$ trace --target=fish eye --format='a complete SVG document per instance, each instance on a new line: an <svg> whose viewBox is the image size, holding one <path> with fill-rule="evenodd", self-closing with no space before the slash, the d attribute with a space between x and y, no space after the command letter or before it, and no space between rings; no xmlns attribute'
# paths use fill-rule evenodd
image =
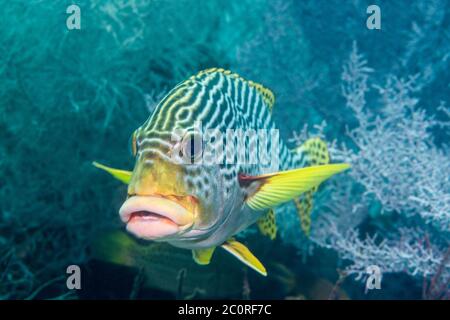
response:
<svg viewBox="0 0 450 320"><path fill-rule="evenodd" d="M129 143L130 149L133 156L135 157L137 153L137 148L136 135L136 131L134 131L130 138Z"/></svg>
<svg viewBox="0 0 450 320"><path fill-rule="evenodd" d="M201 158L203 151L203 142L202 137L199 133L191 132L186 134L183 138L181 143L180 156L187 161L192 164L196 163Z"/></svg>

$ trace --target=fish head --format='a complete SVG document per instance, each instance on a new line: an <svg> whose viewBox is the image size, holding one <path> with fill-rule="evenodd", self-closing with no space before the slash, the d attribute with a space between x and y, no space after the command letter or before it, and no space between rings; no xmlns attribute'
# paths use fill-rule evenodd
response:
<svg viewBox="0 0 450 320"><path fill-rule="evenodd" d="M204 235L209 234L225 220L227 215L223 193L221 189L221 176L219 167L212 165L203 165L196 163L202 151L201 141L197 132L191 128L180 128L168 131L147 131L144 126L135 131L132 140L132 148L136 158L135 164L128 187L128 197L119 210L120 218L126 225L126 229L136 237L147 240L169 241L200 238Z"/></svg>

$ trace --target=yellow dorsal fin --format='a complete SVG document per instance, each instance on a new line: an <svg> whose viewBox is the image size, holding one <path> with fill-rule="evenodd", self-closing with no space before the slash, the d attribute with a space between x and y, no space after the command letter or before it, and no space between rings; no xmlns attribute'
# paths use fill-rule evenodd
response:
<svg viewBox="0 0 450 320"><path fill-rule="evenodd" d="M208 68L210 69L202 70L190 79L199 78L206 74L216 73L218 72L223 74L232 78L239 79L247 84L251 87L255 88L261 96L263 100L271 111L273 107L275 102L275 96L271 90L258 83L245 79L238 74L226 69L220 68Z"/></svg>
<svg viewBox="0 0 450 320"><path fill-rule="evenodd" d="M111 168L96 162L91 163L96 167L107 172L113 176L113 177L122 182L128 185L131 178L132 172L130 171L123 170Z"/></svg>
<svg viewBox="0 0 450 320"><path fill-rule="evenodd" d="M321 139L317 137L306 140L307 141L297 149L297 152L302 152L305 154L307 161L309 165L324 165L329 164L330 158L326 142ZM297 209L301 224L302 229L304 233L308 236L310 231L311 223L311 214L313 207L313 194L317 191L318 187L315 187L310 190L306 192L299 198L294 200Z"/></svg>
<svg viewBox="0 0 450 320"><path fill-rule="evenodd" d="M268 236L273 241L276 237L277 229L274 210L270 209L267 213L262 216L257 222L258 227L260 231L263 235Z"/></svg>
<svg viewBox="0 0 450 320"><path fill-rule="evenodd" d="M200 249L196 249L192 250L192 252L193 258L196 263L200 265L207 265L210 263L211 259L216 247L210 247L212 248Z"/></svg>
<svg viewBox="0 0 450 320"><path fill-rule="evenodd" d="M275 97L272 91L269 89L258 83L256 83L252 81L248 81L246 82L250 85L249 86L253 87L259 92L263 99L263 100L270 110L272 111L273 107L275 103Z"/></svg>
<svg viewBox="0 0 450 320"><path fill-rule="evenodd" d="M246 202L253 210L261 210L271 208L298 197L305 192L310 190L318 186L324 181L332 176L349 168L349 164L342 163L340 164L332 164L308 167L252 177L243 177L240 179L247 182L259 181L260 185L256 192L247 198Z"/></svg>
<svg viewBox="0 0 450 320"><path fill-rule="evenodd" d="M262 264L250 251L246 246L239 242L233 239L229 239L229 240L225 242L222 246L225 250L232 254L242 262L262 275L267 277L267 272L265 268Z"/></svg>

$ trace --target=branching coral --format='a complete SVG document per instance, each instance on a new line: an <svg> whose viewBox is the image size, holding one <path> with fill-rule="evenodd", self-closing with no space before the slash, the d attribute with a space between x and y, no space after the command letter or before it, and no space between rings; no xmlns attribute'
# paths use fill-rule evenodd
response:
<svg viewBox="0 0 450 320"><path fill-rule="evenodd" d="M65 292L65 280L52 281L65 275L66 266L86 262L86 248L101 227L118 223L117 210L124 196L124 188L96 171L90 164L95 159L129 169L132 165L127 143L132 131L148 117L149 110L167 88L174 86L180 81L206 67L228 66L231 50L252 21L244 18L245 10L237 4L219 0L200 3L192 0L172 1L90 1L77 1L81 11L81 30L67 30L64 12L69 4L64 1L14 1L4 5L0 13L0 173L3 179L0 188L0 298L52 297L45 292L34 294L44 283Z"/></svg>
<svg viewBox="0 0 450 320"><path fill-rule="evenodd" d="M439 272L443 284L450 278L450 265L446 262L445 253L450 244L448 234L450 227L450 167L448 146L437 147L431 129L446 127L449 122L436 120L417 107L419 101L412 96L417 90L418 76L402 79L390 76L383 87L373 86L380 95L381 108L372 108L372 113L367 109L366 95L370 88L368 82L371 69L367 67L367 62L354 45L349 61L344 67L342 91L348 108L352 111L358 123L354 129L347 130L349 142L338 149L335 142L330 146L334 160L352 162L352 168L345 179L339 179L319 197L326 195L329 205L320 204L318 211L322 211L317 217L311 238L316 244L336 251L343 260L348 262L346 270L347 274L355 274L360 280L370 265L378 265L383 272L405 272L413 276L433 276ZM355 227L365 219L370 219L378 228L374 235L363 234ZM378 202L381 210L372 210ZM358 184L362 190L355 193ZM444 113L448 113L448 109L443 108Z"/></svg>
<svg viewBox="0 0 450 320"><path fill-rule="evenodd" d="M432 223L443 232L448 232L450 228L450 155L448 147L440 148L436 147L432 131L435 127L450 124L450 120L446 123L439 122L426 114L425 110L417 108L418 100L411 95L417 90L418 76L402 79L390 76L383 87L375 86L382 99L382 107L376 116L367 111L364 95L368 89L367 84L368 69L365 62L354 47L350 60L343 71L343 94L347 102L347 107L353 111L359 125L348 133L356 149L348 148L336 156L350 161L353 165L350 175L381 203L384 211L395 211L408 216L419 215L427 223Z"/></svg>
<svg viewBox="0 0 450 320"><path fill-rule="evenodd" d="M337 251L342 259L353 262L346 267L345 271L348 275L353 274L357 276L357 280L366 275L366 268L372 265L376 265L381 269L383 273L406 272L412 275L429 276L436 274L445 256L441 248L437 246L426 246L426 238L421 238L415 237L416 230L412 229L401 229L399 238L394 240L373 236L367 236L362 238L356 229L349 229L345 231L338 231L335 224L321 224L321 228L327 228L327 236L325 242L320 242L325 238L317 237L315 239L320 245Z"/></svg>

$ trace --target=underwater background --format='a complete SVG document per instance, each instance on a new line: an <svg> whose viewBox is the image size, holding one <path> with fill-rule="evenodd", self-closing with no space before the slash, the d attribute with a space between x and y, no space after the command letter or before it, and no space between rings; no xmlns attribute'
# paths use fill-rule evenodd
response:
<svg viewBox="0 0 450 320"><path fill-rule="evenodd" d="M0 254L0 299L195 299L199 298L276 299L450 299L450 100L450 2L445 0L409 1L206 0L14 1L3 2L0 12ZM239 236L268 267L269 277L263 278L220 251L210 266L195 266L188 251L154 243L141 247L123 233L117 212L126 195L126 187L91 166L94 159L120 168L132 168L134 161L129 150L130 133L144 122L163 95L178 83L205 68L223 67L270 88L277 98L272 115L283 139L293 148L314 135L327 140L333 161L350 161L353 169L326 182L315 197L310 236L304 235L292 203L276 210L278 236L274 242L261 236L254 228ZM66 285L68 265L82 266L82 290L69 290ZM381 11L381 30L366 28L367 6L377 4ZM80 7L81 29L68 30L66 8L73 3ZM367 287L370 266L376 266L382 274L380 289Z"/></svg>

